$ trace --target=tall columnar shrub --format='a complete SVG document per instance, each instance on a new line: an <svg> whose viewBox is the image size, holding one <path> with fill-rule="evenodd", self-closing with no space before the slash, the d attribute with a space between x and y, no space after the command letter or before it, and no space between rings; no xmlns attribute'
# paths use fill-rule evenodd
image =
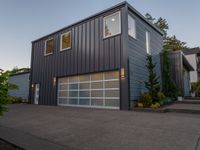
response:
<svg viewBox="0 0 200 150"><path fill-rule="evenodd" d="M7 72L2 72L4 71L0 69L0 116L4 114L2 113L7 110L5 106L9 103L9 99L8 90L11 89L16 89L17 87L16 85L10 84L8 82L8 77L9 73Z"/></svg>
<svg viewBox="0 0 200 150"><path fill-rule="evenodd" d="M172 78L171 65L169 58L169 50L164 49L163 51L162 58L163 62L162 60L163 67L162 65L162 91L165 95L165 96L174 98L178 96L178 90Z"/></svg>
<svg viewBox="0 0 200 150"><path fill-rule="evenodd" d="M147 59L147 64L146 66L148 70L148 81L145 81L145 87L148 89L150 96L151 94L152 100L153 103L158 102L157 94L160 90L160 85L159 78L156 73L155 71L156 63L153 62L152 57L151 55L147 55L146 61Z"/></svg>

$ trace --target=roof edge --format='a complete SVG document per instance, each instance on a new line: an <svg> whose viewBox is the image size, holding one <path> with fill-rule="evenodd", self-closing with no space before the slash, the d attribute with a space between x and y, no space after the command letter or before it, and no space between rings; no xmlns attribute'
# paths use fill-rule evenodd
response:
<svg viewBox="0 0 200 150"><path fill-rule="evenodd" d="M159 28L149 21L138 11L130 4L127 2L126 3L129 9L131 9L134 13L135 11L135 14L143 20L154 29L163 36L164 34Z"/></svg>
<svg viewBox="0 0 200 150"><path fill-rule="evenodd" d="M101 11L90 16L80 20L67 26L66 26L51 33L41 37L37 39L32 41L32 43L36 42L42 39L52 35L65 29L69 28L78 24L85 21L90 19L96 16L100 15L109 11L113 9L115 9L119 7L127 6L130 9L139 17L154 29L159 33L162 35L163 35L163 33L160 29L150 22L139 12L131 5L126 1L124 1L122 2L117 4Z"/></svg>
<svg viewBox="0 0 200 150"><path fill-rule="evenodd" d="M15 76L25 74L29 74L30 72L31 71L27 71L23 72L20 72L8 75L11 76Z"/></svg>
<svg viewBox="0 0 200 150"><path fill-rule="evenodd" d="M32 41L32 43L33 43L40 40L44 38L52 35L65 29L69 28L78 24L85 21L90 19L96 16L100 15L109 11L113 9L115 9L119 7L121 7L127 5L127 2L125 1L122 2L117 4L101 11L94 14L90 16L80 20L76 22L66 26L51 33L41 37L37 39Z"/></svg>

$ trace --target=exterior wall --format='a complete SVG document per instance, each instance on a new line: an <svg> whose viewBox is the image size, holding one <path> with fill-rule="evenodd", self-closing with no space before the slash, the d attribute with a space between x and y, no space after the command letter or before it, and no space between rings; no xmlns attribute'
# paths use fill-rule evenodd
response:
<svg viewBox="0 0 200 150"><path fill-rule="evenodd" d="M179 90L181 90L182 93L184 93L184 84L183 80L184 82L183 69L183 64L181 52L177 51L178 52L173 52L169 53L169 59L171 64L172 78L173 78L176 85Z"/></svg>
<svg viewBox="0 0 200 150"><path fill-rule="evenodd" d="M118 70L121 66L126 67L127 63L127 56L125 48L126 43L123 44L124 37L126 33L124 31L124 22L127 22L125 17L127 7L121 7L113 9L105 13L94 17L88 20L79 23L68 28L64 29L32 43L32 62L31 66L32 70L31 83L40 83L40 91L39 104L53 105L57 105L57 87L53 85L53 78L82 74L104 71L113 70ZM121 11L122 33L113 37L103 39L103 17L115 12L117 11ZM69 50L60 52L60 35L67 31L71 31L72 37L72 48ZM44 56L44 50L45 40L53 37L55 47L53 55ZM128 91L128 83L125 79L121 85L125 91ZM31 93L30 97L33 104L34 94L34 88L30 87ZM125 98L124 102L127 104L120 104L124 106L128 104L128 98ZM123 95L121 92L121 99Z"/></svg>
<svg viewBox="0 0 200 150"><path fill-rule="evenodd" d="M183 96L189 96L190 94L190 80L189 71L185 66L183 62L183 53L180 51L175 51L177 52L172 52L169 54L169 58L171 63L172 78L173 78L175 83L177 87L182 93Z"/></svg>
<svg viewBox="0 0 200 150"><path fill-rule="evenodd" d="M9 83L10 83L14 84L18 86L18 89L16 90L11 90L7 91L9 92L9 95L13 96L20 97L26 101L28 101L29 89L29 79L30 73L25 73L27 74L22 74L11 76L9 78Z"/></svg>
<svg viewBox="0 0 200 150"><path fill-rule="evenodd" d="M30 97L32 104L34 101L34 88L31 84L40 84L39 100L39 104L52 105L57 105L57 86L52 82L55 78L98 72L114 70L124 71L124 77L120 79L120 109L129 109L129 99L133 100L137 98L140 92L144 89L144 85L139 82L147 78L147 73L145 69L146 54L145 41L145 28L151 33L151 48L154 59L158 64L156 69L159 76L160 74L160 63L159 54L162 48L162 34L154 28L151 24L144 21L144 17L140 14L126 2L122 3L98 14L81 21L37 40L32 43L31 79L30 92ZM103 17L118 11L121 11L121 34L111 37L103 39ZM128 35L128 11L129 9L136 13L131 14L135 17L137 26L137 40L131 39ZM71 31L72 39L72 48L69 50L60 52L60 35L67 31ZM55 46L53 55L44 56L44 48L45 42L49 37L54 39Z"/></svg>
<svg viewBox="0 0 200 150"><path fill-rule="evenodd" d="M188 70L184 68L184 96L190 96L190 86L191 88L190 83L190 74Z"/></svg>
<svg viewBox="0 0 200 150"><path fill-rule="evenodd" d="M190 55L185 55L185 56L194 69L196 71L190 71L190 82L193 83L197 82L198 80L197 64L197 61L196 54L192 54Z"/></svg>
<svg viewBox="0 0 200 150"><path fill-rule="evenodd" d="M144 81L146 81L148 77L148 73L145 64L146 66L146 58L147 54L146 49L146 39L145 32L146 30L150 32L150 47L154 62L158 63L157 64L156 67L156 71L158 76L161 76L160 67L160 53L162 49L163 45L163 40L162 35L152 28L139 18L132 12L129 9L129 14L135 19L136 27L136 39L135 39L130 36L129 35L128 42L128 46L129 66L129 70L130 78L129 76L130 92L130 100L135 100L139 98L141 92L147 91L146 90L144 83Z"/></svg>

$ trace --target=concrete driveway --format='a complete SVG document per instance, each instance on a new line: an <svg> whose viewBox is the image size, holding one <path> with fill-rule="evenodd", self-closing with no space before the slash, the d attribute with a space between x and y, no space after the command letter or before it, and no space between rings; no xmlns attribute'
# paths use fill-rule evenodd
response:
<svg viewBox="0 0 200 150"><path fill-rule="evenodd" d="M0 138L3 138L26 149L43 150L47 149L48 150L66 149L73 150L200 150L200 143L198 144L200 133L200 115L167 113L148 113L128 111L108 110L63 107L49 106L42 106L23 104L17 104L15 105L10 105L9 110L0 120Z"/></svg>

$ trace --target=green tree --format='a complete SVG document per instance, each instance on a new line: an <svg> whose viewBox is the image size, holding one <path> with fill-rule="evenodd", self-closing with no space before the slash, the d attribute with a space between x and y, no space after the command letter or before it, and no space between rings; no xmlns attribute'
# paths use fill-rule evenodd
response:
<svg viewBox="0 0 200 150"><path fill-rule="evenodd" d="M11 89L16 89L17 87L16 85L10 84L8 82L8 78L9 74L8 70L7 72L3 72L2 68L1 70L0 68L0 116L4 114L2 113L8 109L4 106L7 106L5 105L9 103L9 99L8 90Z"/></svg>
<svg viewBox="0 0 200 150"><path fill-rule="evenodd" d="M148 90L150 95L151 95L153 103L158 102L157 95L157 94L160 90L160 86L159 77L158 78L155 71L156 63L153 63L152 57L151 55L147 55L146 61L147 59L147 64L146 66L148 70L148 81L145 81L145 86Z"/></svg>
<svg viewBox="0 0 200 150"><path fill-rule="evenodd" d="M165 95L165 96L174 98L178 96L178 90L172 78L171 68L171 64L169 58L169 50L164 49L163 51L162 58L162 65L163 63L162 72L162 91Z"/></svg>
<svg viewBox="0 0 200 150"><path fill-rule="evenodd" d="M161 17L157 18L159 19L153 18L148 12L145 16L147 20L148 20L154 24L156 26L162 31L164 35L163 37L164 43L164 47L165 49L169 49L174 51L181 50L188 48L186 45L186 42L182 42L181 40L177 39L175 35L171 36L169 36L167 32L169 29L169 25L166 19L165 19Z"/></svg>
<svg viewBox="0 0 200 150"><path fill-rule="evenodd" d="M183 50L189 47L186 46L186 43L181 41L177 39L175 35L171 37L169 37L167 36L164 40L164 49L168 49L174 51Z"/></svg>
<svg viewBox="0 0 200 150"><path fill-rule="evenodd" d="M155 23L154 22L155 26L157 26L164 34L164 38L166 38L167 34L168 29L169 31L169 26L167 20L162 18L161 16L160 19L159 17Z"/></svg>
<svg viewBox="0 0 200 150"><path fill-rule="evenodd" d="M11 70L7 72L9 72L9 74L14 74L20 72L25 72L30 71L30 68L21 68L15 67Z"/></svg>
<svg viewBox="0 0 200 150"><path fill-rule="evenodd" d="M12 74L14 74L18 72L19 70L20 69L16 66L10 71L8 71Z"/></svg>
<svg viewBox="0 0 200 150"><path fill-rule="evenodd" d="M155 19L156 18L154 18L148 13L146 13L145 16L146 19L152 23L154 23Z"/></svg>

